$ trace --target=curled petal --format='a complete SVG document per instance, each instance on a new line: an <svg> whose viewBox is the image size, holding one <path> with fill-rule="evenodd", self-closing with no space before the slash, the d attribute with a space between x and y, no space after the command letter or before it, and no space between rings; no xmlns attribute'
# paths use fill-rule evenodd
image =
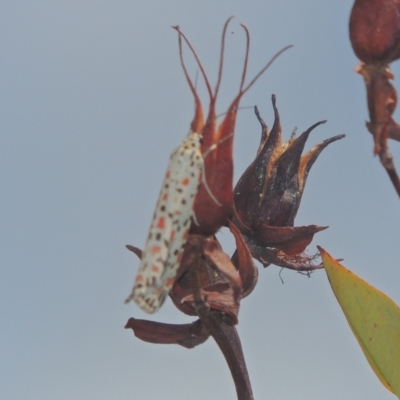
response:
<svg viewBox="0 0 400 400"><path fill-rule="evenodd" d="M251 253L240 231L234 224L230 222L228 227L235 238L237 250L232 257L232 261L238 270L242 281L242 291L243 289L242 298L248 296L252 292L254 288L257 283L259 274L258 269L253 261Z"/></svg>
<svg viewBox="0 0 400 400"><path fill-rule="evenodd" d="M251 250L253 256L258 260L266 267L272 264L300 272L310 272L315 270L324 268L322 264L314 264L313 261L320 255L309 256L305 254L298 254L293 256L289 256L279 250L262 247L255 245L250 243L249 246Z"/></svg>
<svg viewBox="0 0 400 400"><path fill-rule="evenodd" d="M325 148L330 144L345 137L345 135L341 134L327 139L315 146L304 155L301 159L299 169L299 189L303 192L304 188L309 172L312 166L318 157Z"/></svg>
<svg viewBox="0 0 400 400"><path fill-rule="evenodd" d="M241 278L239 273L231 261L230 257L225 253L222 250L219 244L216 240L207 240L204 245L204 253L208 259L229 281L230 285L235 292L240 295L242 291L242 285Z"/></svg>
<svg viewBox="0 0 400 400"><path fill-rule="evenodd" d="M237 293L231 288L227 282L219 282L200 289L200 294L205 307L211 310L218 311L224 314L228 319L232 325L236 325L238 322L238 315L240 304L240 298L237 297ZM182 302L191 304L194 309L198 312L198 303L193 294L192 294L182 299Z"/></svg>
<svg viewBox="0 0 400 400"><path fill-rule="evenodd" d="M191 245L198 251L197 263L192 264L191 269L186 276L181 279L176 286L180 287L180 308L188 305L197 313L197 304L198 300L196 294L201 297L210 309L222 312L230 317L235 325L237 322L237 317L239 309L242 290L241 279L239 274L228 255L224 253L215 238L209 237L194 236L190 239ZM173 299L175 304L178 299ZM174 297L177 292L174 289Z"/></svg>
<svg viewBox="0 0 400 400"><path fill-rule="evenodd" d="M400 127L394 120L392 116L397 104L397 94L396 90L390 81L394 77L390 70L388 65L360 63L355 70L363 76L366 85L367 93L367 99L370 121L366 123L367 128L373 136L374 140L374 154L379 155L380 161L387 172L397 193L400 197L400 179L398 175L393 161L393 157L389 150L387 139L389 138L400 139Z"/></svg>
<svg viewBox="0 0 400 400"><path fill-rule="evenodd" d="M170 293L170 297L178 309L189 315L197 315L196 292L203 298L211 309L218 310L227 314L237 323L237 318L242 291L241 278L239 273L230 259L228 255L223 252L220 245L214 237L208 237L200 235L190 235L186 244L185 250L178 273L177 279Z"/></svg>
<svg viewBox="0 0 400 400"><path fill-rule="evenodd" d="M200 286L206 286L212 283L209 278L214 276L209 273L209 267L203 256L203 243L206 238L201 235L189 235L179 269L178 270L175 282L169 294L172 301L179 310L188 315L195 316L196 313L192 304L183 301L184 298L193 294L194 289Z"/></svg>
<svg viewBox="0 0 400 400"><path fill-rule="evenodd" d="M311 242L315 233L319 232L328 228L328 227L313 225L297 227L277 227L271 226L261 223L257 223L253 233L252 239L256 244L260 246L273 247L283 251L290 256L304 252L306 248Z"/></svg>
<svg viewBox="0 0 400 400"><path fill-rule="evenodd" d="M357 70L363 77L366 85L367 93L367 101L370 119L370 122L367 123L367 127L374 138L374 152L376 156L387 148L387 140L389 136L388 128L393 122L392 116L397 104L397 93L394 87L390 81L393 77L388 67L384 65L379 67L373 66L360 63Z"/></svg>
<svg viewBox="0 0 400 400"><path fill-rule="evenodd" d="M192 348L205 342L210 335L208 331L204 326L200 320L198 320L190 324L184 324L180 325L174 324L169 324L151 321L130 318L125 326L125 329L132 329L135 336L142 340L150 343L163 344L178 344L187 348Z"/></svg>

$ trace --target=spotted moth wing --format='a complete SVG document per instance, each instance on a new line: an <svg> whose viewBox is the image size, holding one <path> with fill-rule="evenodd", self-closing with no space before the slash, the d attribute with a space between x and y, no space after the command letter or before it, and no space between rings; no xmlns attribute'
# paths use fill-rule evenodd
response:
<svg viewBox="0 0 400 400"><path fill-rule="evenodd" d="M140 308L149 313L153 313L160 308L173 285L177 271L179 267L187 239L192 217L194 216L193 206L200 182L201 174L204 167L204 161L201 151L201 134L190 131L182 143L172 152L155 210L141 261L132 292L126 300L128 302L133 299Z"/></svg>

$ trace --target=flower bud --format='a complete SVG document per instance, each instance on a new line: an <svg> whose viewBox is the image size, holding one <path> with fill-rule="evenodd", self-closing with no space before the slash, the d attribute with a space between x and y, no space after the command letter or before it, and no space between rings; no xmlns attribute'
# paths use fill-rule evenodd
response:
<svg viewBox="0 0 400 400"><path fill-rule="evenodd" d="M400 0L356 0L352 9L349 22L350 40L354 51L358 58L367 64L387 64L399 58L400 58Z"/></svg>

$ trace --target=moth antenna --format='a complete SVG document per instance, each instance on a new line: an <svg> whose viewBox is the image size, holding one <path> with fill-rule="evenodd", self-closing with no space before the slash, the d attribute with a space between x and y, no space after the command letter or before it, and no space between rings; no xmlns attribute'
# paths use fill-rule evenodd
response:
<svg viewBox="0 0 400 400"><path fill-rule="evenodd" d="M234 136L233 132L219 141L215 144L211 145L203 154L203 159L204 159L214 150L221 144Z"/></svg>
<svg viewBox="0 0 400 400"><path fill-rule="evenodd" d="M240 106L242 107L238 107L236 110L253 109L255 108L252 106ZM222 113L217 115L217 119L227 114L233 111L226 111Z"/></svg>

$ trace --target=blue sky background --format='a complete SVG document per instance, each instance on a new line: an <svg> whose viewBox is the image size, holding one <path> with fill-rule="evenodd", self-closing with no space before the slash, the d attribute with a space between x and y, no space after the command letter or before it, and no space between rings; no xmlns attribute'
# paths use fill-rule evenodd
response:
<svg viewBox="0 0 400 400"><path fill-rule="evenodd" d="M225 66L217 112L224 112L238 89L246 40L239 22L250 28L251 44L249 79L282 47L292 43L295 47L281 56L242 100L242 106L257 105L269 127L273 123L270 95L276 94L286 140L295 126L301 132L322 118L329 121L312 132L307 148L331 136L346 132L347 138L326 148L311 171L295 225L315 224L331 226L317 235L309 249L313 254L317 243L400 304L399 234L400 203L378 160L372 157L372 139L364 126L367 115L364 83L353 70L357 62L348 39L348 20L352 1L283 0L211 1L135 1L42 0L36 1L2 1L0 7L0 172L1 198L0 279L0 398L9 400L130 399L235 399L235 389L224 359L212 339L192 350L171 346L152 345L139 341L123 326L129 317L147 318L136 306L122 304L131 289L139 261L123 246L128 243L143 247L169 154L187 133L193 114L193 100L179 64L177 34L170 27L178 23L198 52L212 83L216 78L222 26L228 17L235 14L228 33ZM285 270L280 281L279 268L260 269L260 280L253 294L242 302L239 330L256 399L290 400L393 399L371 371L337 304L322 270L310 278ZM237 180L256 153L261 130L252 110L240 110L235 137L235 176ZM150 319L175 323L191 322L169 302ZM227 253L235 250L230 234L223 230L219 235ZM194 77L197 67L186 50L188 69ZM399 143L391 143L392 151L400 169ZM198 87L205 105L208 101L201 79ZM400 76L399 66L393 65L395 75Z"/></svg>

